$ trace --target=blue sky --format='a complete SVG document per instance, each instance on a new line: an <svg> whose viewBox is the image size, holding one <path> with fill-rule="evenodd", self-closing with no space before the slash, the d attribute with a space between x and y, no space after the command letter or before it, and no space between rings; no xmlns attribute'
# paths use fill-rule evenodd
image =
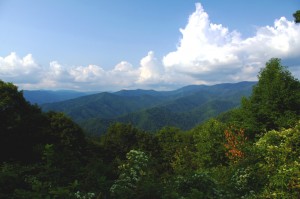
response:
<svg viewBox="0 0 300 199"><path fill-rule="evenodd" d="M250 1L230 0L205 0L201 1L181 0L168 1L154 0L150 1L138 0L94 0L87 1L63 0L0 0L0 79L16 83L21 89L64 89L87 90L112 90L140 88L162 90L171 89L190 84L212 84L224 82L233 82L249 80L256 80L257 73L267 60L272 57L281 57L284 63L289 64L291 70L299 79L300 55L300 33L299 24L294 24L292 14L300 8L300 0L254 0Z"/></svg>

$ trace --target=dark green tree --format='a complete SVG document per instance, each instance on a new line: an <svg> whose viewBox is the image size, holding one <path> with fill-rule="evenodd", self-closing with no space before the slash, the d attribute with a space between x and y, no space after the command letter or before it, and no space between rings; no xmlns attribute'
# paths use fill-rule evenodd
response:
<svg viewBox="0 0 300 199"><path fill-rule="evenodd" d="M174 168L171 164L177 149L179 149L179 145L183 145L182 140L180 136L180 129L173 127L164 127L164 128L157 132L155 136L158 142L160 153L158 157L157 158L159 162L160 172L163 173L167 173L171 174L172 173Z"/></svg>
<svg viewBox="0 0 300 199"><path fill-rule="evenodd" d="M225 165L228 160L225 154L226 150L224 145L225 141L224 130L225 132L226 127L224 124L214 119L212 119L198 126L192 130L193 136L197 150L195 154L195 158L197 159L197 163L199 168L205 168L214 167L220 165Z"/></svg>
<svg viewBox="0 0 300 199"><path fill-rule="evenodd" d="M130 150L126 155L127 159L124 163L120 164L118 168L120 171L119 177L114 183L110 189L112 195L116 198L159 198L159 188L154 181L153 174L151 170L151 158L147 154L142 151L136 150Z"/></svg>
<svg viewBox="0 0 300 199"><path fill-rule="evenodd" d="M193 172L195 173L190 173L184 176L177 176L173 177L165 187L165 190L163 194L162 198L181 198L196 199L209 198L207 199L216 198L225 198L225 197L221 195L221 191L218 186L216 182L211 176L204 172Z"/></svg>
<svg viewBox="0 0 300 199"><path fill-rule="evenodd" d="M116 123L110 127L108 131L105 135L101 137L101 142L100 140L102 150L103 150L102 154L102 158L105 163L110 166L111 172L108 177L108 179L113 180L118 177L118 167L126 158L126 154L131 150L141 150L149 153L150 154L158 154L156 144L158 143L154 141L152 134L146 133L136 128L129 124Z"/></svg>
<svg viewBox="0 0 300 199"><path fill-rule="evenodd" d="M67 148L71 150L76 150L78 151L85 147L86 142L85 141L85 136L81 128L69 118L62 113L50 112L46 114L48 119L49 125L49 130L48 134L49 138L48 142L55 144L58 147L63 148Z"/></svg>
<svg viewBox="0 0 300 199"><path fill-rule="evenodd" d="M39 153L37 145L41 142L42 138L42 133L45 129L47 121L40 109L36 106L32 105L24 99L22 91L19 91L17 87L11 83L6 83L0 80L0 149L0 160L5 161L11 160L18 161L24 161L28 162L33 161L38 159Z"/></svg>
<svg viewBox="0 0 300 199"><path fill-rule="evenodd" d="M126 156L126 152L127 153L132 149L137 149L139 148L138 143L138 138L142 133L140 130L134 127L130 124L115 123L115 124L110 127L107 132L101 139L102 145L107 152L107 156L106 159L108 160L117 159L121 160L125 160Z"/></svg>
<svg viewBox="0 0 300 199"><path fill-rule="evenodd" d="M242 101L242 108L237 117L242 118L243 125L248 129L255 133L258 133L267 130L291 127L295 125L299 118L300 114L300 82L288 71L286 67L281 65L281 60L277 58L272 58L266 63L266 67L261 70L258 76L259 82L254 86L252 95L248 99L244 98Z"/></svg>
<svg viewBox="0 0 300 199"><path fill-rule="evenodd" d="M300 10L296 11L293 15L295 23L300 23Z"/></svg>
<svg viewBox="0 0 300 199"><path fill-rule="evenodd" d="M46 142L43 153L43 157L47 157L46 160L46 165L48 165L47 171L53 170L53 172L45 172L48 176L47 178L54 182L58 184L64 184L68 182L73 181L77 179L79 175L80 169L84 161L85 155L85 151L86 143L85 136L81 128L69 118L62 113L50 112L46 114L48 119L48 125L47 130L43 135ZM50 156L49 155L48 150L51 145ZM64 178L59 177L63 174ZM51 161L49 165L49 157ZM51 165L51 167L48 166Z"/></svg>

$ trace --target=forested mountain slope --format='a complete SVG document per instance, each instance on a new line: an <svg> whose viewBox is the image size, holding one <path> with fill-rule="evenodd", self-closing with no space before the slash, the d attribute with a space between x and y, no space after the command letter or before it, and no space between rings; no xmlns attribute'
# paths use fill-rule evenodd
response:
<svg viewBox="0 0 300 199"><path fill-rule="evenodd" d="M75 120L78 121L85 119L97 117L99 118L108 119L114 118L122 115L142 109L154 106L160 103L162 99L152 96L147 95L129 96L122 96L111 93L104 92L104 93L95 94L82 97L66 101L42 105L43 110L47 111L51 110L64 112Z"/></svg>
<svg viewBox="0 0 300 199"><path fill-rule="evenodd" d="M61 102L46 104L42 105L43 111L60 111L65 113L77 122L88 132L94 134L102 134L112 123L117 122L131 123L139 128L150 131L157 130L164 126L175 126L184 129L189 129L201 122L222 112L226 111L239 105L241 97L250 95L253 86L256 82L240 82L234 83L219 84L211 86L199 85L194 85L188 86L172 91L136 90L124 90L113 93L100 93Z"/></svg>

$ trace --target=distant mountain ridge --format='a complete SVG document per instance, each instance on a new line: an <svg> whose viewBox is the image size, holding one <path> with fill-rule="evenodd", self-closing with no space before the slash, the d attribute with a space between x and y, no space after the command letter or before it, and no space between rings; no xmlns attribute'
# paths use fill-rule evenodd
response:
<svg viewBox="0 0 300 199"><path fill-rule="evenodd" d="M60 90L56 91L48 90L23 90L23 94L26 100L30 102L32 104L37 104L41 105L41 104L57 102L75 98L91 94L95 92L81 92L69 90Z"/></svg>
<svg viewBox="0 0 300 199"><path fill-rule="evenodd" d="M112 93L105 92L101 93L83 96L65 101L45 104L41 106L44 111L57 111L64 112L83 127L88 132L94 134L99 134L104 133L109 126L115 122L120 122L131 123L136 126L145 130L154 131L159 129L164 126L173 126L185 129L189 129L208 118L216 116L221 113L235 107L239 106L241 97L250 95L253 87L257 82L241 82L237 83L228 83L209 86L203 85L193 85L184 87L176 90L170 91L140 90L142 89L132 90L123 90Z"/></svg>
<svg viewBox="0 0 300 199"><path fill-rule="evenodd" d="M61 102L46 104L42 105L43 110L47 111L51 110L64 112L70 116L76 121L83 119L86 119L96 117L108 119L113 118L129 113L142 109L150 107L158 104L161 100L151 96L146 95L136 96L122 96L116 95L112 93L103 92L98 94L89 95Z"/></svg>

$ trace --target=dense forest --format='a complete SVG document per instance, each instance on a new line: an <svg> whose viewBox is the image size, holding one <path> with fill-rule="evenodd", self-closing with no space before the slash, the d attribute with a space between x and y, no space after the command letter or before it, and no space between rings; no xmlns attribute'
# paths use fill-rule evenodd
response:
<svg viewBox="0 0 300 199"><path fill-rule="evenodd" d="M167 199L182 198L300 198L300 83L281 63L280 59L271 58L258 75L259 82L253 87L251 96L242 98L240 107L233 109L214 118L209 119L190 130L186 131L174 127L166 126L154 132L147 132L139 129L130 124L118 123L112 124L105 134L95 137L86 134L79 126L63 113L55 112L43 112L37 105L33 105L26 101L22 92L13 84L0 81L0 198L83 198L87 199L96 198L163 198Z"/></svg>

